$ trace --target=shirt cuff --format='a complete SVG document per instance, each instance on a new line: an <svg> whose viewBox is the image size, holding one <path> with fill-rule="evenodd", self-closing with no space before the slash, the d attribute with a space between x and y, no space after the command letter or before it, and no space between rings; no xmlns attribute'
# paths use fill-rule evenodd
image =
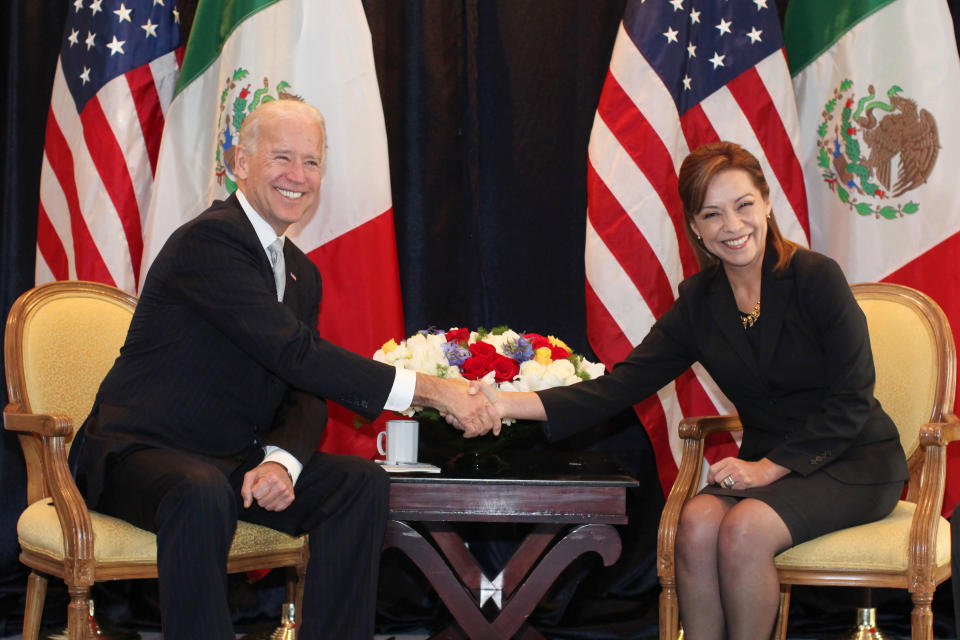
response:
<svg viewBox="0 0 960 640"><path fill-rule="evenodd" d="M407 409L411 406L416 386L416 372L408 369L397 368L394 382L384 407L385 410L398 411L402 411Z"/></svg>
<svg viewBox="0 0 960 640"><path fill-rule="evenodd" d="M261 464L265 462L273 462L278 463L285 467L291 478L292 484L295 485L303 467L302 463L294 456L285 450L275 445L266 445L264 448L265 455Z"/></svg>

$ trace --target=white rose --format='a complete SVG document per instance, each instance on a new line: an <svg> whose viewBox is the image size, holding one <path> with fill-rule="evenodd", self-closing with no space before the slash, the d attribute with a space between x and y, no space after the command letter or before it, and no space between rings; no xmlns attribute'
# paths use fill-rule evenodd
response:
<svg viewBox="0 0 960 640"><path fill-rule="evenodd" d="M595 379L605 374L606 369L603 363L593 363L586 360L582 360L580 370L588 375L588 379Z"/></svg>
<svg viewBox="0 0 960 640"><path fill-rule="evenodd" d="M543 376L545 372L545 367L533 360L529 360L520 364L519 372L520 378L520 384L525 385L527 391L536 391L542 388L541 384Z"/></svg>
<svg viewBox="0 0 960 640"><path fill-rule="evenodd" d="M576 374L575 366L567 359L563 359L561 360L555 360L548 365L546 373L551 374L561 379L563 379Z"/></svg>

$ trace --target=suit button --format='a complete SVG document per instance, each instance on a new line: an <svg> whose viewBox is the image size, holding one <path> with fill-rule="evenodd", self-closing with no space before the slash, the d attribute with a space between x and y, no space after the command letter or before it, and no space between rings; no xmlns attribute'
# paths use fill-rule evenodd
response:
<svg viewBox="0 0 960 640"><path fill-rule="evenodd" d="M253 441L254 448L255 447L259 446L259 439L255 438Z"/></svg>

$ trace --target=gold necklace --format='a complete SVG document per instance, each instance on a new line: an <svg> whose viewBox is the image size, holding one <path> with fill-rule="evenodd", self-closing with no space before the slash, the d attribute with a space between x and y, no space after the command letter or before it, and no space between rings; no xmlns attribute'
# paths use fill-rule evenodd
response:
<svg viewBox="0 0 960 640"><path fill-rule="evenodd" d="M753 326L760 316L761 308L760 298L755 303L752 313L747 314L742 313L740 318L744 329L745 330Z"/></svg>

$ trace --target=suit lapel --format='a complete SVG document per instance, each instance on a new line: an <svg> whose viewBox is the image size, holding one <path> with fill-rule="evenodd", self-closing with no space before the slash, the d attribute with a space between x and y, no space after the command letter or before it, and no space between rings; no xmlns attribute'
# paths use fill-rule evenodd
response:
<svg viewBox="0 0 960 640"><path fill-rule="evenodd" d="M765 255L763 271L763 279L761 291L761 322L757 327L761 329L760 338L759 363L761 370L766 371L771 365L786 315L786 311L794 286L792 266L788 266L786 270L780 273L774 273L775 254L772 250L767 253L774 254L774 259L768 260Z"/></svg>
<svg viewBox="0 0 960 640"><path fill-rule="evenodd" d="M739 313L733 293L722 267L720 267L710 287L708 305L714 321L719 328L721 333L736 353L742 360L747 369L755 376L759 376L758 364L739 318Z"/></svg>
<svg viewBox="0 0 960 640"><path fill-rule="evenodd" d="M300 276L298 272L300 263L296 258L289 237L284 243L285 279L285 290L283 304L289 308L299 317L300 313L300 306L298 280Z"/></svg>

